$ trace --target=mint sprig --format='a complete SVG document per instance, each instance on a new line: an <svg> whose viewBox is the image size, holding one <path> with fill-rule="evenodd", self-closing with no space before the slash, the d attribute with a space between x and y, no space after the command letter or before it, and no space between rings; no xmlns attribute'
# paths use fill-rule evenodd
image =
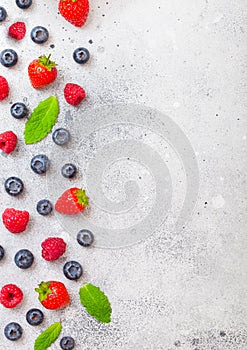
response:
<svg viewBox="0 0 247 350"><path fill-rule="evenodd" d="M34 346L34 350L45 350L57 339L61 332L62 328L62 326L60 322L57 322L53 324L44 331L36 338Z"/></svg>
<svg viewBox="0 0 247 350"><path fill-rule="evenodd" d="M37 107L33 111L25 126L24 134L25 144L33 144L38 142L45 138L52 128L56 122L59 111L59 107L58 100L56 96L51 96L45 100L41 101Z"/></svg>
<svg viewBox="0 0 247 350"><path fill-rule="evenodd" d="M85 284L80 290L79 292L81 304L85 307L88 313L99 321L104 323L108 323L111 322L111 315L112 309L109 301L106 295L97 287L91 284Z"/></svg>

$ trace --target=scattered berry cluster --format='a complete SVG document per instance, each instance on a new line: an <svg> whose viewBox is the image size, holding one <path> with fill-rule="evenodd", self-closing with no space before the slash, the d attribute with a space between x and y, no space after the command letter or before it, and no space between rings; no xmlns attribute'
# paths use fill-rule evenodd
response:
<svg viewBox="0 0 247 350"><path fill-rule="evenodd" d="M70 296L64 284L57 281L42 281L35 290L39 296L39 300L43 307L50 310L55 310L67 306L70 302ZM55 81L57 74L56 63L44 55L31 62L28 67L28 75L33 88L40 89ZM88 198L84 190L74 187L65 191L58 199L55 204L55 209L58 213L66 215L76 215L84 210L88 205ZM74 26L81 27L85 24L89 11L89 5L88 0L60 0L57 5L61 15ZM29 211L12 208L6 208L2 214L2 221L7 230L14 234L20 234L26 230L30 219ZM41 243L41 255L47 262L57 260L65 253L67 245L61 237L49 237ZM14 308L22 302L24 296L22 291L16 284L5 284L0 291L0 304L7 308ZM64 98L70 105L77 106L87 97L84 89L79 85L74 83L67 83L64 88ZM22 249L16 252L13 260L17 267L23 270L29 269L35 263L35 257L29 249ZM0 134L0 149L3 154L11 154L16 148L18 139L16 134L12 131L6 131ZM4 186L7 194L14 197L20 196L25 190L23 181L17 177L13 176L5 179ZM45 174L49 168L50 162L47 156L43 154L37 154L31 159L30 166L33 172L39 175ZM77 280L83 275L83 268L79 262L72 260L66 262L63 267L63 273L68 280ZM5 68L10 68L17 64L19 57L15 50L7 48L0 53L0 62ZM25 22L19 21L11 24L8 30L9 37L15 40L24 40L27 30ZM18 340L23 335L23 327L14 321L5 326L4 333L7 339L14 341ZM30 39L37 44L44 44L49 38L49 32L45 27L37 26L30 31ZM40 309L32 308L26 312L26 321L34 327L43 323L44 315ZM60 146L66 145L70 139L70 132L62 127L53 132L52 136L53 142ZM28 117L29 112L27 106L21 102L15 102L10 109L11 115L16 119ZM77 233L77 242L84 247L90 247L94 241L94 237L91 231L84 229ZM36 206L37 213L45 217L53 212L53 204L47 199L40 199ZM80 47L73 51L73 60L79 64L84 64L90 59L90 53L86 48ZM77 175L77 167L70 162L62 166L61 175L66 178L71 179ZM9 96L10 87L6 79L0 75L0 102ZM64 336L60 342L61 349L72 350L76 344L71 336ZM16 5L23 10L28 9L32 4L32 0L16 0ZM7 11L0 5L0 22L4 22L7 17ZM5 248L0 245L0 261L5 259Z"/></svg>
<svg viewBox="0 0 247 350"><path fill-rule="evenodd" d="M31 62L28 67L28 75L32 86L36 89L40 89L54 82L58 74L55 62L50 59L50 56L42 55ZM60 13L65 19L76 27L80 27L84 25L87 19L89 10L89 5L88 0L60 0L58 8ZM67 83L64 88L64 97L67 103L77 107L86 97L86 92L80 85L73 83ZM10 68L16 65L19 59L18 54L15 50L8 48L0 51L0 62L5 68ZM10 25L8 29L8 36L16 40L23 40L26 35L26 23L19 21ZM48 41L49 37L49 31L44 26L36 26L31 30L30 35L31 40L37 44L42 44ZM90 53L84 46L74 49L73 56L74 61L79 64L84 64L90 59ZM21 103L18 103L13 106L11 113L17 119L27 116L27 111L26 106ZM2 76L0 76L0 101L8 97L10 89L7 80ZM32 4L32 0L16 0L17 6L23 9L29 8ZM0 7L0 23L4 21L7 16L7 11L2 7Z"/></svg>

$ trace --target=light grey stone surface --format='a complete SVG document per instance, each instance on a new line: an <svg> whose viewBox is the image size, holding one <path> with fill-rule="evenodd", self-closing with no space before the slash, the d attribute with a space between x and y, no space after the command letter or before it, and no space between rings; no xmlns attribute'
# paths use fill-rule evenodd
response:
<svg viewBox="0 0 247 350"><path fill-rule="evenodd" d="M80 29L73 27L57 14L57 1L36 1L28 11L17 9L14 1L1 0L1 5L8 10L8 20L0 24L0 49L13 48L19 53L19 63L10 70L0 66L0 74L8 79L11 90L10 98L0 103L0 132L11 129L17 133L19 140L17 151L6 158L1 157L0 212L8 206L30 210L31 221L26 232L18 236L10 234L1 223L0 243L6 248L6 258L0 264L0 284L15 283L22 287L25 297L21 305L11 310L0 308L1 349L33 349L34 338L51 323L61 319L63 326L63 335L70 334L76 338L77 349L86 350L111 349L122 350L243 350L247 349L246 242L246 53L246 1L201 0L145 1L91 1L91 12L86 26ZM61 110L57 125L69 127L73 142L63 151L52 143L51 135L37 145L25 146L23 138L24 121L12 118L8 110L13 102L25 100L31 110L41 101L52 94L57 94ZM68 184L59 174L59 164L66 159L72 159L79 164L80 174L73 184L85 186L92 196L91 210L71 223L56 215L44 219L36 213L35 204L41 198L48 197L55 201L58 188L65 189ZM66 284L72 297L72 305L61 311L45 311L45 323L34 329L25 322L25 313L29 308L40 306L33 288L43 279L58 279ZM91 282L101 287L109 297L113 311L111 325L103 325L90 318L79 303L78 292L82 282ZM29 61L44 53L51 53L58 66L59 75L55 84L41 91L31 88L27 75ZM67 253L56 263L45 262L40 255L40 243L49 235L60 235L68 244ZM78 108L70 107L63 99L63 88L66 82L80 83L88 93L88 99ZM75 238L78 221L80 225L95 225L96 247L82 250ZM85 272L82 281L75 283L67 281L60 270L67 259L76 259L82 263ZM44 152L51 158L51 168L46 178L37 176L29 169L29 161L33 155ZM18 248L29 248L35 255L35 264L29 271L21 271L13 264L13 257ZM3 181L13 175L21 177L25 184L25 193L19 198L11 198L4 192ZM3 337L4 324L17 320L25 330L21 340L12 344ZM8 25L17 20L25 20L28 34L20 43L7 38ZM34 25L45 25L50 31L50 42L39 46L31 41L29 34ZM122 120L121 113L107 116L102 112L120 104L134 107L133 122ZM182 230L176 223L183 200L193 201L192 193L198 197L192 216L188 210ZM92 57L89 63L82 67L73 62L72 53L77 46L85 46L90 50ZM142 124L140 117L143 106L153 110ZM178 151L177 146L187 139L193 149ZM111 245L111 237L115 239L124 230L123 240ZM157 181L160 169L169 170L167 176ZM195 187L188 190L188 180L194 179ZM198 162L190 164L187 150ZM143 222L143 241L138 243L141 226ZM106 164L105 150L109 151L110 162ZM130 239L132 246L112 249L112 246L127 246ZM50 349L60 349L57 341ZM151 212L153 207L157 207L157 215ZM165 201L158 202L161 193ZM167 196L161 191L168 189ZM131 155L129 160L125 151Z"/></svg>

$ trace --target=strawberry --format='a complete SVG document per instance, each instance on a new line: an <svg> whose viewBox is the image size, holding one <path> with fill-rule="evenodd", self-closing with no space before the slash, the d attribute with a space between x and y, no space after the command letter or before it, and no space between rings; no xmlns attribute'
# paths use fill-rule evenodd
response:
<svg viewBox="0 0 247 350"><path fill-rule="evenodd" d="M62 282L55 281L51 281L45 282L43 280L35 290L39 295L39 300L43 306L47 309L52 310L54 310L62 308L66 306L70 303L70 297L67 290L65 286Z"/></svg>
<svg viewBox="0 0 247 350"><path fill-rule="evenodd" d="M26 31L26 26L24 22L15 22L9 27L8 34L11 37L17 40L21 40L25 37Z"/></svg>
<svg viewBox="0 0 247 350"><path fill-rule="evenodd" d="M66 20L72 24L77 27L82 27L85 23L87 19L89 11L89 4L88 0L60 0L59 2L58 9L60 13L65 19Z"/></svg>
<svg viewBox="0 0 247 350"><path fill-rule="evenodd" d="M7 80L2 76L0 76L0 101L1 101L8 97L9 93L9 86Z"/></svg>
<svg viewBox="0 0 247 350"><path fill-rule="evenodd" d="M56 237L50 237L43 241L41 245L42 249L42 257L47 261L53 261L59 259L64 253L66 249L66 244L62 238Z"/></svg>
<svg viewBox="0 0 247 350"><path fill-rule="evenodd" d="M79 105L82 100L85 99L86 95L86 94L83 88L80 86L76 84L71 83L67 83L64 89L64 95L65 99L67 102L68 103L74 106L75 106Z"/></svg>
<svg viewBox="0 0 247 350"><path fill-rule="evenodd" d="M88 202L89 200L86 194L85 190L84 190L77 188L71 188L67 190L58 198L58 199L55 205L55 209L60 213L68 215L75 215L82 211L88 206Z"/></svg>
<svg viewBox="0 0 247 350"><path fill-rule="evenodd" d="M24 232L29 221L29 213L26 211L17 210L13 208L8 208L3 212L2 217L3 223L8 230L12 233L19 233Z"/></svg>
<svg viewBox="0 0 247 350"><path fill-rule="evenodd" d="M0 292L0 302L4 307L9 308L13 308L16 306L22 301L23 297L23 293L19 287L13 284L6 284L8 285L3 286Z"/></svg>
<svg viewBox="0 0 247 350"><path fill-rule="evenodd" d="M57 75L56 63L55 62L50 60L50 55L47 57L44 55L36 59L31 62L28 67L28 72L29 78L31 83L34 88L39 89L51 83L56 79Z"/></svg>
<svg viewBox="0 0 247 350"><path fill-rule="evenodd" d="M15 150L17 142L17 136L11 131L7 131L5 132L0 134L0 151L1 149L4 153L9 154Z"/></svg>

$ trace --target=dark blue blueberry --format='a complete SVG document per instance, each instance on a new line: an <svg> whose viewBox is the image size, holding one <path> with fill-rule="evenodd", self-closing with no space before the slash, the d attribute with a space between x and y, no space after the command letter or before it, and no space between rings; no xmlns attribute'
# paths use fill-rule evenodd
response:
<svg viewBox="0 0 247 350"><path fill-rule="evenodd" d="M17 102L12 105L10 109L11 114L14 118L19 119L26 117L28 113L28 110L25 104L21 102Z"/></svg>
<svg viewBox="0 0 247 350"><path fill-rule="evenodd" d="M80 230L77 235L77 240L79 244L85 247L91 246L94 241L94 236L92 232L88 230L84 229L82 230Z"/></svg>
<svg viewBox="0 0 247 350"><path fill-rule="evenodd" d="M23 184L22 180L16 177L9 177L5 182L4 186L7 193L12 196L16 196L22 193L24 188L24 184Z"/></svg>
<svg viewBox="0 0 247 350"><path fill-rule="evenodd" d="M52 137L53 141L58 145L64 145L68 143L70 139L70 136L69 131L63 128L58 128L60 129L57 129L53 132Z"/></svg>
<svg viewBox="0 0 247 350"><path fill-rule="evenodd" d="M29 8L32 4L32 0L16 0L16 4L19 8L24 9L25 9Z"/></svg>
<svg viewBox="0 0 247 350"><path fill-rule="evenodd" d="M62 167L61 172L62 176L64 176L66 178L72 178L76 175L77 171L77 169L75 165L71 163L67 163L69 164L66 164Z"/></svg>
<svg viewBox="0 0 247 350"><path fill-rule="evenodd" d="M48 30L44 27L40 26L37 26L33 28L30 35L33 42L40 44L44 43L48 40L49 36L49 34Z"/></svg>
<svg viewBox="0 0 247 350"><path fill-rule="evenodd" d="M4 248L1 246L0 247L0 262L2 260L5 254Z"/></svg>
<svg viewBox="0 0 247 350"><path fill-rule="evenodd" d="M90 53L89 52L86 48L81 47L76 49L75 50L73 53L73 58L75 61L76 62L80 64L84 64L88 61L90 57Z"/></svg>
<svg viewBox="0 0 247 350"><path fill-rule="evenodd" d="M43 199L38 202L36 207L37 211L39 214L44 216L50 214L52 212L53 208L52 204L49 200L45 199Z"/></svg>
<svg viewBox="0 0 247 350"><path fill-rule="evenodd" d="M25 249L20 249L15 255L14 259L16 266L22 269L27 269L31 267L33 263L34 259L34 257L32 253L29 250Z"/></svg>
<svg viewBox="0 0 247 350"><path fill-rule="evenodd" d="M33 326L36 326L42 323L44 318L44 315L42 311L38 309L34 308L32 309L30 309L26 314L26 319L29 324Z"/></svg>
<svg viewBox="0 0 247 350"><path fill-rule="evenodd" d="M66 278L70 279L71 280L75 280L79 279L82 275L83 271L81 264L75 261L70 261L66 263L63 268L63 272Z"/></svg>
<svg viewBox="0 0 247 350"><path fill-rule="evenodd" d="M68 336L61 338L60 345L61 349L66 350L70 350L74 349L75 343L75 342L73 338L69 336Z"/></svg>
<svg viewBox="0 0 247 350"><path fill-rule="evenodd" d="M5 20L7 16L7 12L6 12L5 8L4 8L0 6L0 22L4 21Z"/></svg>
<svg viewBox="0 0 247 350"><path fill-rule="evenodd" d="M47 156L42 154L40 154L35 156L34 156L31 161L31 168L35 173L40 174L45 174L49 167L49 160Z"/></svg>
<svg viewBox="0 0 247 350"><path fill-rule="evenodd" d="M18 60L18 56L16 52L12 49L4 49L0 54L0 60L1 64L5 67L10 67L14 66L17 62Z"/></svg>
<svg viewBox="0 0 247 350"><path fill-rule="evenodd" d="M22 327L17 323L16 322L12 322L8 324L7 324L4 329L4 334L8 340L15 341L21 338L23 331Z"/></svg>

